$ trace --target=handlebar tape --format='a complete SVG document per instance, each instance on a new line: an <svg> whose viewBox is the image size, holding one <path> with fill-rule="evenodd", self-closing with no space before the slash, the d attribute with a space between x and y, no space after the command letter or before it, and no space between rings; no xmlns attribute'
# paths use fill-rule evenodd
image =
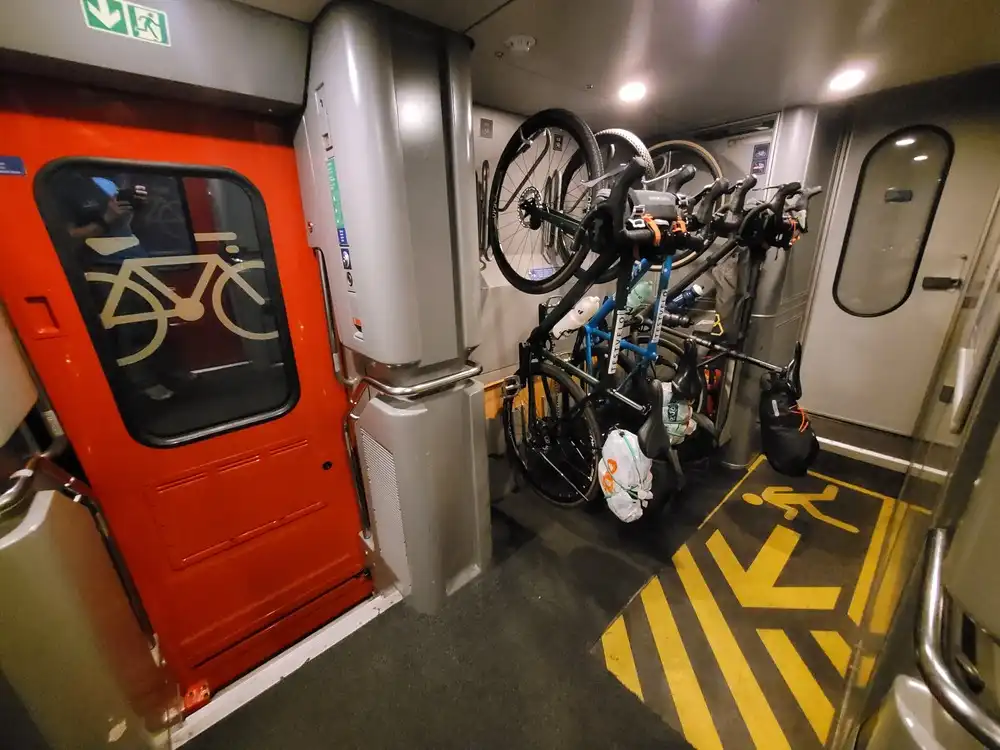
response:
<svg viewBox="0 0 1000 750"><path fill-rule="evenodd" d="M744 211L746 198L749 191L755 187L757 183L757 178L753 175L747 175L738 184L727 207L728 214L727 221L732 221L739 218Z"/></svg>
<svg viewBox="0 0 1000 750"><path fill-rule="evenodd" d="M682 186L694 178L697 172L697 167L690 165L684 165L672 171L666 175L666 184L664 188L664 192L676 194Z"/></svg>
<svg viewBox="0 0 1000 750"><path fill-rule="evenodd" d="M724 178L720 177L713 182L709 188L707 193L699 202L693 214L694 218L698 221L701 226L705 226L711 221L714 205L720 196L728 192L730 185L728 181Z"/></svg>

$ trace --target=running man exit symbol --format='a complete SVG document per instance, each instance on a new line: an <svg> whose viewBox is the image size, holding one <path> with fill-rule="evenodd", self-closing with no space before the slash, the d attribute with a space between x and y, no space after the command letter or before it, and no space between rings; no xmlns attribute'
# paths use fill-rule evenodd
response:
<svg viewBox="0 0 1000 750"><path fill-rule="evenodd" d="M123 0L80 0L86 25L90 29L129 37L135 39L165 46L170 46L167 16L165 12Z"/></svg>

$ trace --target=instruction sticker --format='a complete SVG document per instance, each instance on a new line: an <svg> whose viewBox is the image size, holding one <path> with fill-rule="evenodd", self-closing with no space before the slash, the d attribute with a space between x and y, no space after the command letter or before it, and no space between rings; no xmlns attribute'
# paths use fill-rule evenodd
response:
<svg viewBox="0 0 1000 750"><path fill-rule="evenodd" d="M4 156L0 155L0 175L22 176L26 175L26 171L23 159L16 156Z"/></svg>
<svg viewBox="0 0 1000 750"><path fill-rule="evenodd" d="M753 148L750 172L754 175L762 175L766 173L769 156L770 146L770 141L765 143L755 144Z"/></svg>
<svg viewBox="0 0 1000 750"><path fill-rule="evenodd" d="M345 229L342 202L334 157L330 157L327 161L327 166L328 178L336 226L340 229ZM345 242L340 244L346 244L346 231L344 234Z"/></svg>

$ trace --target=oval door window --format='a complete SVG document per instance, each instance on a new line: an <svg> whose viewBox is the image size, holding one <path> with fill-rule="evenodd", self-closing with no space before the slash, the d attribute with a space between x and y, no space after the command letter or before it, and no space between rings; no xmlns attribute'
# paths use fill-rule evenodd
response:
<svg viewBox="0 0 1000 750"><path fill-rule="evenodd" d="M176 445L274 418L290 409L298 397L298 384L263 199L248 180L226 169L80 159L54 161L39 172L35 182L36 199L126 426L136 440L152 446Z"/></svg>
<svg viewBox="0 0 1000 750"><path fill-rule="evenodd" d="M903 304L912 290L935 212L947 175L953 152L953 142L945 131L933 126L915 126L894 132L877 143L865 157L860 173L834 284L834 298L839 307L849 314L861 317L874 317L889 313Z"/></svg>

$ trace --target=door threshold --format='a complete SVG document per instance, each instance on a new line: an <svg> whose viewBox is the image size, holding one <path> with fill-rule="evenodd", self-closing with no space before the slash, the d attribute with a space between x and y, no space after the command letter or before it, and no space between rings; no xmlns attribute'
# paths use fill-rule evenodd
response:
<svg viewBox="0 0 1000 750"><path fill-rule="evenodd" d="M203 707L169 730L169 742L166 747L178 748L225 718L303 666L353 633L402 600L402 594L393 586L357 605L299 642L279 653L266 662L222 689Z"/></svg>
<svg viewBox="0 0 1000 750"><path fill-rule="evenodd" d="M941 484L948 476L948 472L938 468L912 462L908 460L831 439L818 436L818 440L822 448L826 451L902 473L908 473L912 472L915 476Z"/></svg>

